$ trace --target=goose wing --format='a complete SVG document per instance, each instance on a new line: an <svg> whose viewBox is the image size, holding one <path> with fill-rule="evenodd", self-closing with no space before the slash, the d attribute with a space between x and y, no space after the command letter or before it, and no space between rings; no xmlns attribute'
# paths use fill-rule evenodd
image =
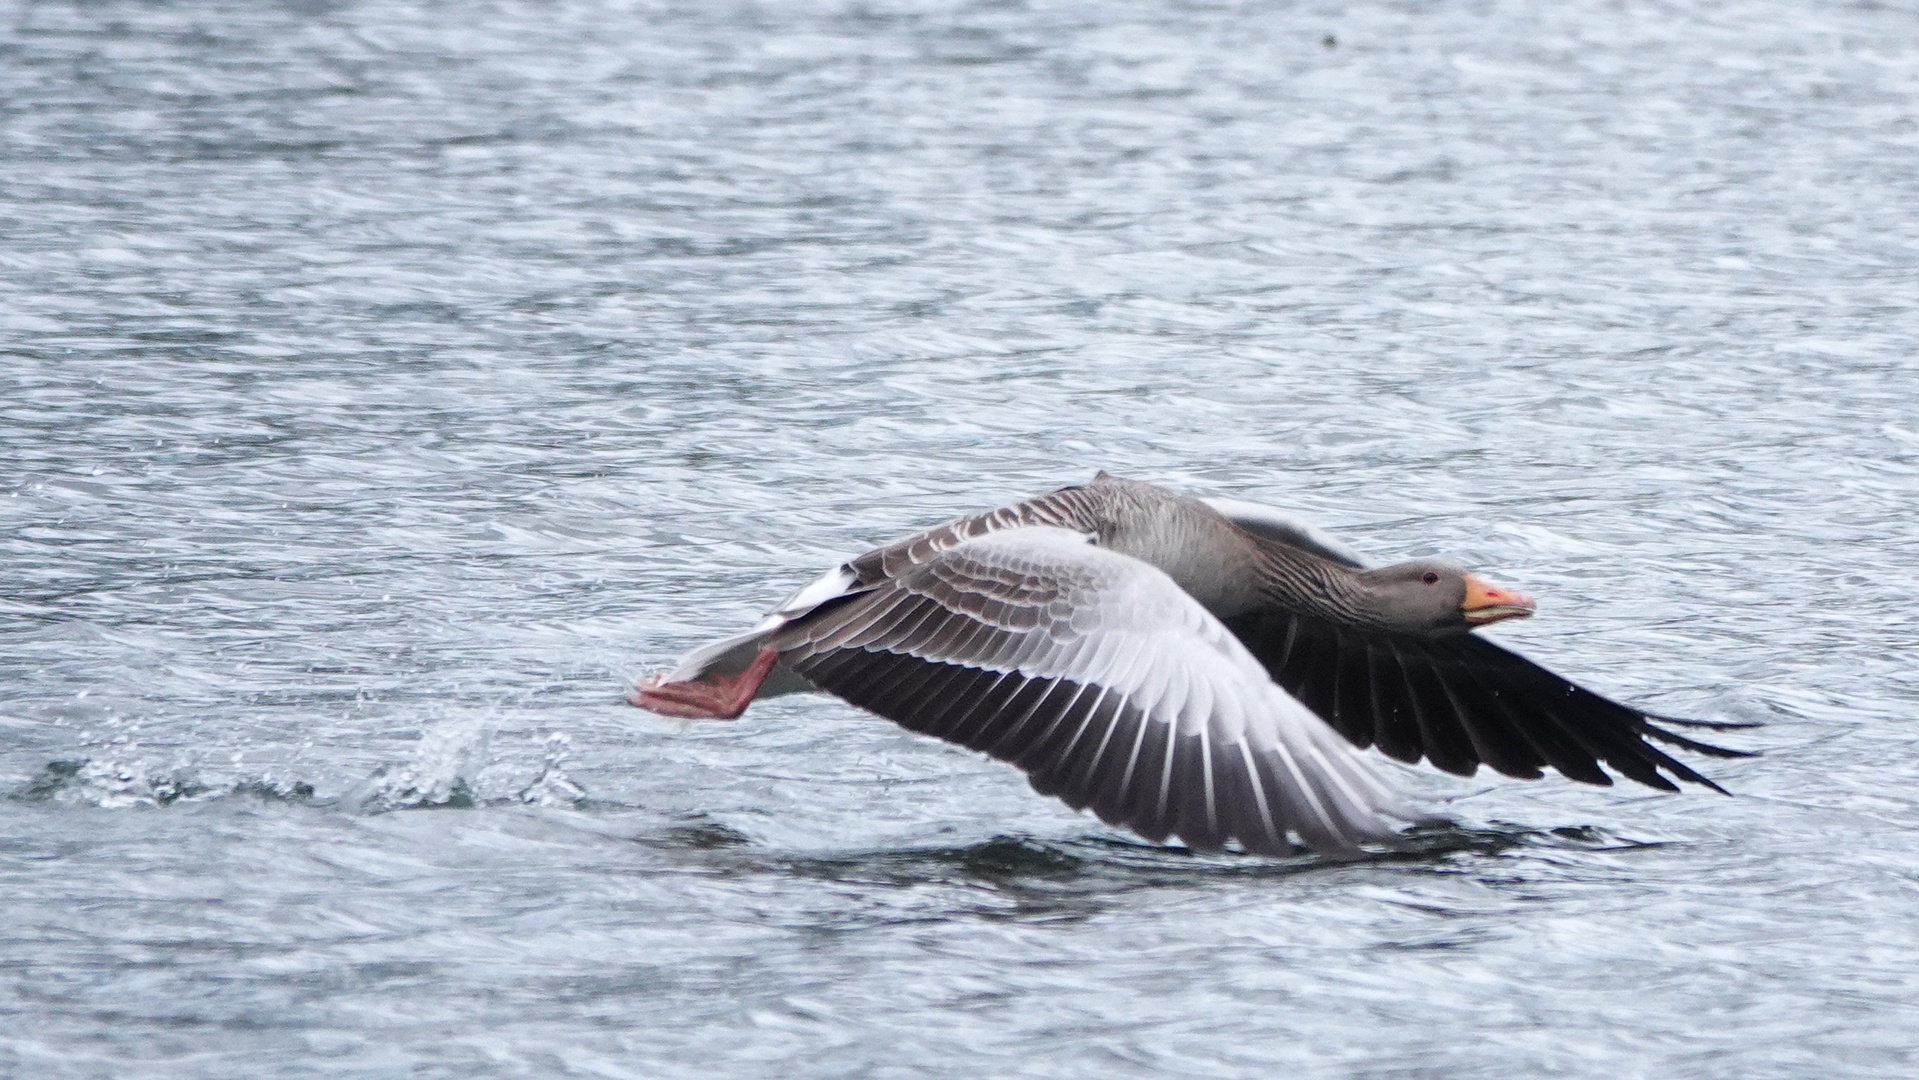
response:
<svg viewBox="0 0 1919 1080"><path fill-rule="evenodd" d="M1070 487L1002 507L950 520L850 559L795 592L747 632L706 644L683 657L665 677L669 681L695 680L714 672L730 674L742 670L762 646L784 627L806 617L816 609L880 587L899 575L910 573L952 547L995 532L1040 526L1089 533L1096 529L1108 506L1096 483ZM803 684L787 682L779 672L762 696L805 689Z"/></svg>
<svg viewBox="0 0 1919 1080"><path fill-rule="evenodd" d="M1659 716L1612 701L1471 633L1432 637L1352 628L1289 613L1261 612L1229 618L1227 625L1280 685L1359 747L1373 746L1403 762L1425 758L1444 771L1470 776L1481 762L1508 776L1533 779L1548 765L1569 778L1605 786L1613 782L1601 763L1638 782L1666 791L1678 791L1674 779L1724 789L1650 743L1649 739L1724 758L1752 755L1687 739L1652 722L1722 728L1748 725L1703 723Z"/></svg>
<svg viewBox="0 0 1919 1080"><path fill-rule="evenodd" d="M1290 852L1289 832L1319 851L1341 853L1394 834L1392 795L1356 751L1275 684L1230 631L1156 567L1092 545L1082 532L1042 526L990 531L925 554L895 575L821 605L767 637L785 664L824 690L909 728L972 748L1023 769L1036 789L1156 841L1176 835L1190 847L1207 851L1235 838L1250 851Z"/></svg>

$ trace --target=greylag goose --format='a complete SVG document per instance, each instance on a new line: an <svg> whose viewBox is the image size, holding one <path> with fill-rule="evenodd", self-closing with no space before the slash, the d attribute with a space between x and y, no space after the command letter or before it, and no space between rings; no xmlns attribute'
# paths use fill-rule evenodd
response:
<svg viewBox="0 0 1919 1080"><path fill-rule="evenodd" d="M1689 739L1652 723L1730 727L1658 716L1605 699L1469 632L1477 627L1533 613L1533 601L1440 559L1421 559L1370 569L1342 543L1278 510L1237 500L1194 498L1102 472L1091 482L946 523L851 559L796 593L749 632L697 648L668 673L642 681L628 700L668 717L734 719L757 697L822 690L902 725L985 753L1023 769L1035 789L1158 843L1174 836L1194 850L1217 850L1230 840L1255 853L1289 854L1296 839L1320 853L1351 856L1361 843L1389 841L1411 818L1361 749L1467 776L1483 763L1508 776L1537 779L1546 765L1575 780L1610 785L1605 765L1647 786L1676 792L1674 779L1724 790L1647 740L1723 757L1747 755Z"/></svg>

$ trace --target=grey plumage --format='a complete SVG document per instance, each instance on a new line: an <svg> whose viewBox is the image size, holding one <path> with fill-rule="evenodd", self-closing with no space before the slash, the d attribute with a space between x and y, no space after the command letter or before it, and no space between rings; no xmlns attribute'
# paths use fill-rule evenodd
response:
<svg viewBox="0 0 1919 1080"><path fill-rule="evenodd" d="M1325 853L1350 854L1361 844L1388 840L1409 816L1356 746L1466 774L1482 762L1510 775L1536 778L1547 764L1574 780L1611 783L1600 762L1650 786L1672 789L1666 776L1718 788L1646 741L1650 737L1702 752L1736 756L1652 725L1654 717L1595 695L1473 635L1459 612L1468 576L1453 564L1427 560L1370 570L1339 541L1277 510L1231 500L1204 501L1102 473L1095 481L949 522L854 558L794 595L752 631L696 650L665 678L682 683L736 674L765 649L779 657L759 696L818 688L916 730L978 750L1024 770L1036 789L1156 841L1175 836L1202 851L1234 842L1259 853L1287 853L1295 839Z"/></svg>

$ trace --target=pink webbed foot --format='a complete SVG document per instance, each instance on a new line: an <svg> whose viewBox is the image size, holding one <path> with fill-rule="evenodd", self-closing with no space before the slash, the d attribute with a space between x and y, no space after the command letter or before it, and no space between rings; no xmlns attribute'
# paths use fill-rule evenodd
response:
<svg viewBox="0 0 1919 1080"><path fill-rule="evenodd" d="M663 682L659 675L642 681L627 699L631 704L663 715L687 719L735 719L745 711L779 658L778 649L762 648L745 670L734 676L714 674L698 680Z"/></svg>

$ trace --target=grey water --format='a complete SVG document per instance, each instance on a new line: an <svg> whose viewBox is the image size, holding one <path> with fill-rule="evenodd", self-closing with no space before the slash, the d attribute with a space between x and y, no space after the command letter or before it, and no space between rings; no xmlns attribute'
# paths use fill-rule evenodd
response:
<svg viewBox="0 0 1919 1080"><path fill-rule="evenodd" d="M1910 4L1104 2L0 2L0 1074L12 1077L1912 1077L1919 1066L1919 17ZM1015 771L817 697L764 702L736 723L674 724L622 704L629 684L708 636L734 631L835 560L939 519L1085 479L1097 470L1292 508L1378 559L1442 552L1540 599L1539 616L1491 635L1597 690L1670 714L1764 724L1721 739L1762 757L1698 763L1733 797L1391 769L1422 804L1454 820L1393 853L1347 864L1157 849L1034 794Z"/></svg>

